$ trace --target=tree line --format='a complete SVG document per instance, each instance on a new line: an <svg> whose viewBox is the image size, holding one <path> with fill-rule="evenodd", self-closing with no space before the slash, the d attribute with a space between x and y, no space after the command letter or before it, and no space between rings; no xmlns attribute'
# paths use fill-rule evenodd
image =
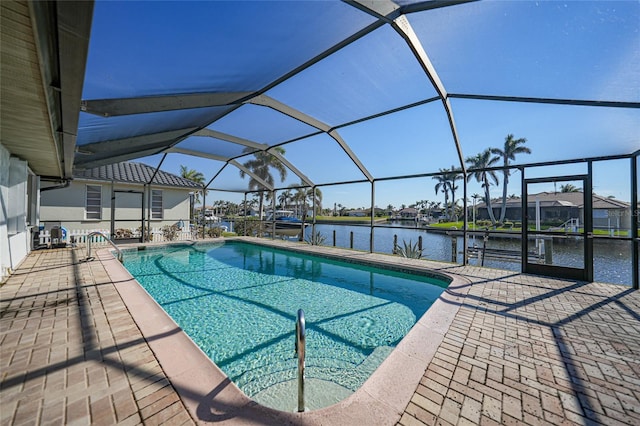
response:
<svg viewBox="0 0 640 426"><path fill-rule="evenodd" d="M515 138L513 134L507 134L501 148L490 147L479 153L464 160L468 167L467 182L474 178L484 190L484 197L474 193L472 198L477 199L481 198L486 204L489 217L493 224L505 222L509 178L511 174L509 167L519 154L531 154L531 149L525 146L526 138ZM285 155L285 148L275 147L271 151L258 151L253 154L253 158L242 165L251 172L248 187L249 191L256 191L258 197L238 206L245 211L256 203L261 218L263 214L265 201L272 201L275 192L262 190L263 186L260 179L273 187L275 182L272 169L278 173L281 182L286 181L287 169L277 156ZM444 208L446 217L450 219L456 215L457 204L456 191L460 188L456 183L464 178L460 167L452 166L448 169L444 168L439 169L440 174L432 178L437 181L434 188L436 195L442 191L445 198ZM293 204L302 209L302 215L306 215L309 205L316 205L321 212L322 193L318 188L314 189L302 186L291 185L291 188L281 191L276 200L282 208ZM498 173L494 170L487 170L495 167L502 161L502 204L499 218L495 217L491 204L490 187L499 185ZM204 174L181 165L180 172L182 177L204 185ZM429 210L439 207L441 203L422 200L416 202L413 206ZM240 170L240 177L244 178L248 175L244 170ZM199 193L196 193L195 203L200 203ZM222 206L219 201L213 206ZM227 208L233 203L226 202ZM566 188L570 191L574 188Z"/></svg>
<svg viewBox="0 0 640 426"><path fill-rule="evenodd" d="M484 197L474 193L473 198L481 198L486 204L488 214L492 224L501 223L505 221L509 177L511 173L509 167L517 154L531 154L531 149L525 146L526 138L515 138L513 134L507 134L502 148L489 147L480 153L466 158L465 162L468 166L467 181L474 179L480 184L484 191ZM434 189L436 194L443 191L445 198L445 215L449 218L453 217L457 201L455 194L458 187L455 182L463 179L462 170L451 165L451 169L440 169L441 174L433 177L437 182ZM497 166L502 159L502 189L502 204L499 219L495 218L491 203L490 189L492 185L499 186L499 180L498 175L495 170L486 170ZM451 194L451 202L448 201Z"/></svg>

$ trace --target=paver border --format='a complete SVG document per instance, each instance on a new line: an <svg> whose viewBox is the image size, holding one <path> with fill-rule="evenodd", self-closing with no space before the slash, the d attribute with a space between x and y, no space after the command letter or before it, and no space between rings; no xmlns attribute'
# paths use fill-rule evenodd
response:
<svg viewBox="0 0 640 426"><path fill-rule="evenodd" d="M209 359L129 273L108 248L96 250L96 257L102 264L165 373L193 418L197 423L246 424L271 424L340 425L349 424L394 425L398 422L457 313L460 305L469 288L469 280L453 273L434 272L425 265L404 258L400 263L390 256L382 259L377 255L330 247L301 246L296 244L245 238L246 242L317 254L321 252L332 257L357 258L359 262L367 261L376 265L393 264L416 271L420 270L451 278L452 282L360 389L339 403L320 409L302 413L292 413L276 410L260 405L248 397ZM454 295L449 289L457 290Z"/></svg>

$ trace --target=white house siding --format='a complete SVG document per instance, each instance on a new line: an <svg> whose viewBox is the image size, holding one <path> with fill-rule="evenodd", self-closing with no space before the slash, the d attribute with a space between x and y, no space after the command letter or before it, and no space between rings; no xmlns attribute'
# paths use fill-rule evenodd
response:
<svg viewBox="0 0 640 426"><path fill-rule="evenodd" d="M76 179L66 188L42 192L41 199L40 219L43 224L59 224L69 230L102 229L109 230L111 226L111 205L112 183L105 181L93 181ZM143 191L143 185L115 183L114 187L116 208L115 213L115 228L135 229L141 226L141 211L142 195L135 193L124 193L116 191ZM170 187L156 186L151 186L151 190L162 190L163 197L163 219L151 219L150 224L152 228L175 224L181 220L187 227L189 223L189 211L190 205L189 190ZM102 190L101 209L102 220L87 219L85 214L86 192L87 185L100 186ZM145 210L149 200L145 194Z"/></svg>
<svg viewBox="0 0 640 426"><path fill-rule="evenodd" d="M30 227L27 222L29 209L28 190L29 182L38 182L34 176L30 181L27 162L10 156L9 152L0 144L0 279L5 277L22 262L30 251L31 245ZM32 210L29 219L37 222L37 211Z"/></svg>
<svg viewBox="0 0 640 426"><path fill-rule="evenodd" d="M630 208L593 209L593 225L594 229L623 230L631 230L631 209Z"/></svg>

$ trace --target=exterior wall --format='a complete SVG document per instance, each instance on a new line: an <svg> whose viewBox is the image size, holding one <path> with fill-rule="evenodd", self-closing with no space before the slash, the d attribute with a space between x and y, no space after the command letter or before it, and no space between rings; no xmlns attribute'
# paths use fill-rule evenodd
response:
<svg viewBox="0 0 640 426"><path fill-rule="evenodd" d="M0 279L5 277L21 263L31 250L31 228L27 222L27 218L30 207L28 198L29 176L28 166L26 162L10 156L9 152L0 144ZM32 220L37 220L37 215L31 212Z"/></svg>
<svg viewBox="0 0 640 426"><path fill-rule="evenodd" d="M593 214L594 215L593 222L593 226L596 228L611 230L631 230L631 208L628 209L594 209Z"/></svg>
<svg viewBox="0 0 640 426"><path fill-rule="evenodd" d="M69 187L42 192L41 198L40 221L48 227L58 224L66 229L98 229L111 230L111 201L112 183L105 181L74 180ZM114 187L115 197L115 228L136 229L141 226L142 215L141 208L143 195L139 193L125 193L117 191L143 191L143 185L126 184L116 183ZM163 197L163 219L151 219L150 224L152 228L175 224L182 221L185 226L189 226L189 211L190 205L189 190L169 187L151 186L151 190L162 190ZM86 219L86 185L101 186L101 219ZM145 210L149 201L145 195Z"/></svg>
<svg viewBox="0 0 640 426"><path fill-rule="evenodd" d="M490 218L488 212L488 210L486 206L476 206L476 220L487 220ZM498 220L501 212L500 207L496 207L492 205L492 210L495 218Z"/></svg>

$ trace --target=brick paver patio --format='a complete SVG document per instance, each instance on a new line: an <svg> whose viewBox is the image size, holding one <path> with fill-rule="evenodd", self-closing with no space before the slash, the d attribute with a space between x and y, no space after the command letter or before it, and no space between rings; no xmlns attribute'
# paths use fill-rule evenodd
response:
<svg viewBox="0 0 640 426"><path fill-rule="evenodd" d="M406 426L428 424L455 425L478 424L577 424L640 425L640 293L629 288L605 284L588 284L524 275L510 272L427 262L430 268L460 274L470 281L469 285L449 287L449 294L462 296L459 310L404 413L398 413L399 424ZM46 424L179 424L194 423L145 340L100 261L82 262L83 251L68 249L34 251L1 288L0 361L1 374L0 417L1 425Z"/></svg>
<svg viewBox="0 0 640 426"><path fill-rule="evenodd" d="M34 251L1 288L0 353L1 382L0 419L2 425L55 424L155 424L168 423L178 425L193 422L159 365L101 264L97 262L81 262L82 252L70 249Z"/></svg>
<svg viewBox="0 0 640 426"><path fill-rule="evenodd" d="M615 425L640 425L640 293L627 287L593 283L579 283L498 271L465 268L450 268L450 272L461 272L473 282L459 311L400 421L405 426L428 424L451 425L479 424L580 425L592 424Z"/></svg>

